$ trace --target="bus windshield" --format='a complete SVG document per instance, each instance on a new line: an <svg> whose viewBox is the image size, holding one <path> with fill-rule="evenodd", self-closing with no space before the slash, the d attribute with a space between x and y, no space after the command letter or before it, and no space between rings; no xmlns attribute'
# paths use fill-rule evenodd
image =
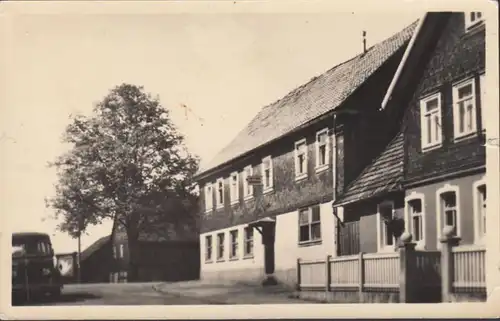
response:
<svg viewBox="0 0 500 321"><path fill-rule="evenodd" d="M17 257L27 255L52 255L52 250L50 241L48 237L34 236L20 236L14 237L13 235L12 244L12 256Z"/></svg>

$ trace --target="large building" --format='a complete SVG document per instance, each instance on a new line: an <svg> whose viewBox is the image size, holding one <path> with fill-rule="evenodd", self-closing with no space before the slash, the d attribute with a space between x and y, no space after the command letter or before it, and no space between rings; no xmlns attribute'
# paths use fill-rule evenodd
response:
<svg viewBox="0 0 500 321"><path fill-rule="evenodd" d="M201 278L207 280L235 280L253 282L281 283L295 285L297 260L323 258L327 255L335 256L360 250L359 244L350 244L350 237L340 237L348 228L339 226L342 212L332 210L332 203L384 149L393 138L398 129L389 110L381 110L380 106L416 27L416 22L386 40L367 49L355 57L338 65L291 92L283 98L263 108L255 117L196 177L201 193ZM348 235L360 234L354 227Z"/></svg>

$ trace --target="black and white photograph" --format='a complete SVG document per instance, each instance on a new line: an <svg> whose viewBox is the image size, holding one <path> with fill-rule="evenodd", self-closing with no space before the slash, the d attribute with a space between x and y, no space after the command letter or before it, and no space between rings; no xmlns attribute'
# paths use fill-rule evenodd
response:
<svg viewBox="0 0 500 321"><path fill-rule="evenodd" d="M423 3L399 1L356 1L350 4L261 1L104 1L97 3L82 1L9 1L0 3L0 80L1 240L1 280L12 287L2 286L0 315L9 318L62 318L79 317L141 318L151 315L172 318L226 316L236 318L258 316L277 317L330 316L374 316L378 310L390 316L424 317L434 309L442 316L498 316L500 277L498 46L498 3L491 1L466 2L458 7L425 7Z"/></svg>

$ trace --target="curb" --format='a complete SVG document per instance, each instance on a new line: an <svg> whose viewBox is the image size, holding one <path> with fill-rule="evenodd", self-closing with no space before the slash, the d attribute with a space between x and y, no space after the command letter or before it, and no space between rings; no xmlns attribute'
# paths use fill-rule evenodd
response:
<svg viewBox="0 0 500 321"><path fill-rule="evenodd" d="M171 295L178 297L179 298L183 298L181 297L188 298L198 300L205 303L205 304L224 305L230 304L224 301L220 301L211 299L203 298L192 296L186 295L179 292L166 291L159 288L159 285L152 285L152 289L157 292L159 293Z"/></svg>

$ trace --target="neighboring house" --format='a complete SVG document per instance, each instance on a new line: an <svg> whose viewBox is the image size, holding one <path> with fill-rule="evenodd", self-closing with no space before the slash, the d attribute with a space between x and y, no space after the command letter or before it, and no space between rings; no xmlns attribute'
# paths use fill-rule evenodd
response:
<svg viewBox="0 0 500 321"><path fill-rule="evenodd" d="M396 130L390 126L391 115L378 110L417 23L413 23L402 31L351 59L336 66L290 93L276 102L263 108L258 114L216 158L196 176L200 191L202 212L200 243L201 277L208 280L227 279L260 282L266 273L266 283L280 282L295 285L297 259L322 259L327 255L336 256L336 231L337 220L333 214L332 205L334 194L340 194L383 149L392 138Z"/></svg>
<svg viewBox="0 0 500 321"><path fill-rule="evenodd" d="M405 108L407 112L404 121L404 156L405 220L406 230L410 232L418 247L428 250L440 249L440 240L444 226L451 226L463 244L483 244L486 230L485 129L485 108L483 104L485 91L485 25L481 13L477 12L433 14L436 19L427 18L416 34L413 45L409 47L406 60L401 64L398 76L394 79L392 89L388 94L394 97L385 108Z"/></svg>
<svg viewBox="0 0 500 321"><path fill-rule="evenodd" d="M109 235L100 238L83 251L80 255L81 283L108 283L108 277L112 262L111 259L111 236Z"/></svg>
<svg viewBox="0 0 500 321"><path fill-rule="evenodd" d="M139 249L140 257L137 258L138 264L138 281L144 282L155 281L179 281L199 279L199 245L197 228L184 226L176 228L171 226L163 228L157 228L141 232L139 236ZM126 232L117 223L117 229L113 238L112 253L114 262L108 276L110 283L128 282L128 273L130 256Z"/></svg>
<svg viewBox="0 0 500 321"><path fill-rule="evenodd" d="M344 223L339 229L339 255L395 251L399 242L397 237L405 230L411 233L417 249L426 250L435 250L439 248L443 227L449 225L454 227L463 244L482 243L485 232L486 196L484 130L481 104L484 96L484 82L485 41L484 26L480 13L428 13L420 21L383 102L381 110L391 120L388 126L395 132L394 137L381 154L372 161L353 182L348 185L344 193L340 193L334 203ZM375 131L364 135L378 135Z"/></svg>

